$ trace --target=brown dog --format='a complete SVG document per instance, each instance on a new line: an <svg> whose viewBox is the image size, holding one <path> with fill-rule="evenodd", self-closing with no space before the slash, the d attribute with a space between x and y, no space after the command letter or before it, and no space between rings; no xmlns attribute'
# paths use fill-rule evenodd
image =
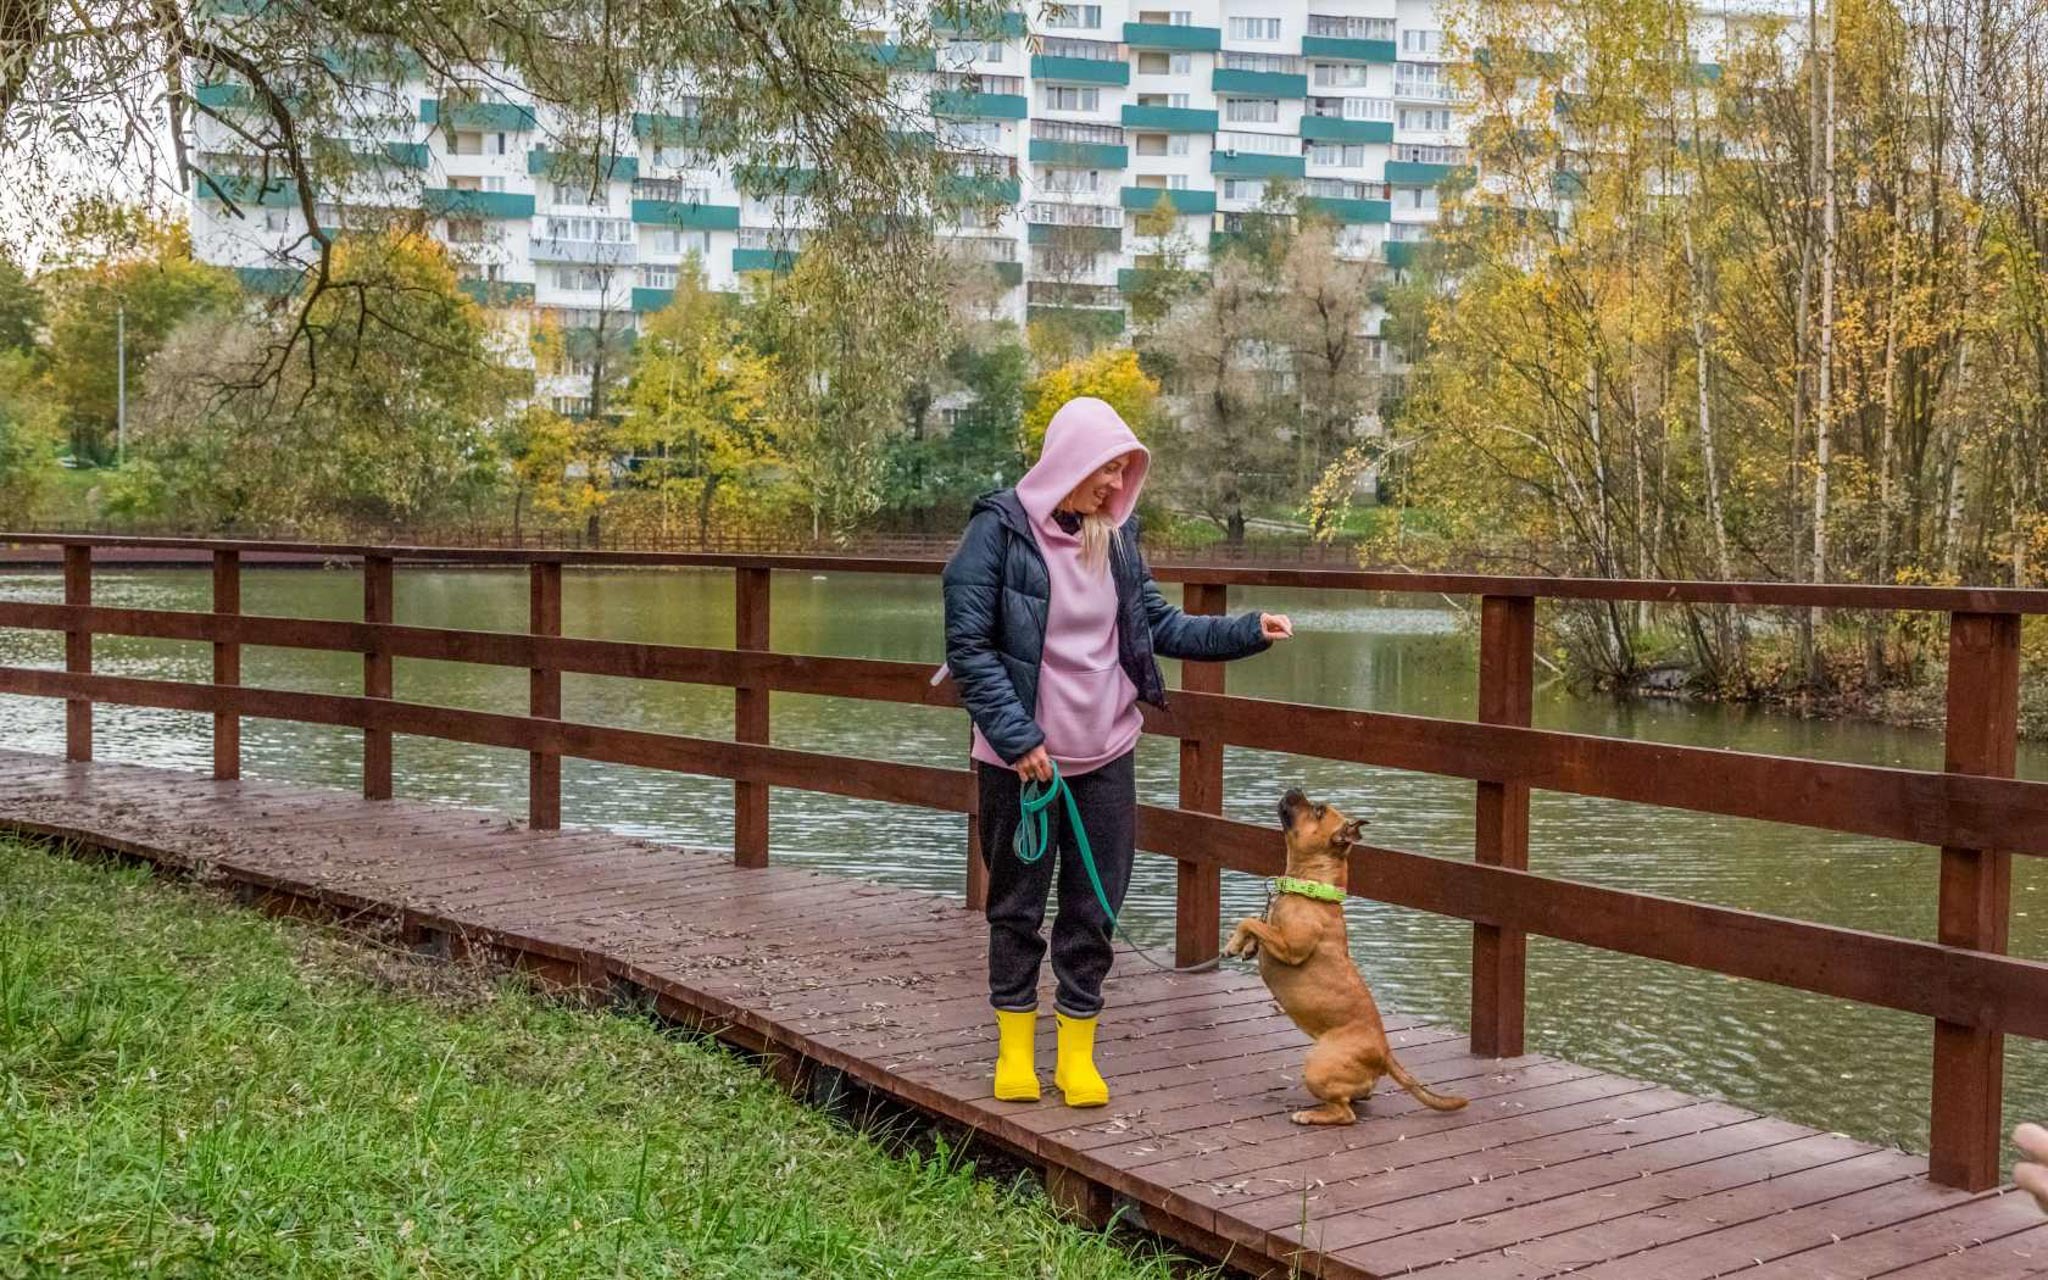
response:
<svg viewBox="0 0 2048 1280"><path fill-rule="evenodd" d="M1223 954L1258 959L1261 975L1284 1012L1315 1041L1303 1069L1306 1087L1323 1105L1292 1114L1292 1121L1306 1125L1342 1125L1354 1122L1353 1103L1366 1101L1382 1074L1390 1077L1426 1106L1443 1112L1465 1107L1467 1099L1436 1094L1407 1072L1392 1053L1377 1006L1349 952L1342 903L1286 890L1283 884L1264 919L1248 918L1237 923ZM1349 850L1359 837L1362 820L1349 820L1334 807L1308 800L1299 790L1290 790L1280 802L1280 819L1287 838L1289 879L1345 889Z"/></svg>

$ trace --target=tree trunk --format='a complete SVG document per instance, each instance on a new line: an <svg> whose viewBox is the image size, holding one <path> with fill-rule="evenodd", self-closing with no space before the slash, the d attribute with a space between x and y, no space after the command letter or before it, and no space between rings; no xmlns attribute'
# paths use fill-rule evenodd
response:
<svg viewBox="0 0 2048 1280"><path fill-rule="evenodd" d="M1811 574L1815 584L1826 582L1828 573L1829 491L1834 419L1833 367L1835 348L1837 195L1836 170L1837 111L1836 106L1836 42L1838 30L1838 0L1829 0L1826 48L1823 163L1823 216L1821 236L1821 312L1815 424L1815 456ZM1825 681L1823 663L1817 647L1809 646L1807 680L1817 686ZM1806 627L1811 634L1820 628L1820 609L1810 609Z"/></svg>

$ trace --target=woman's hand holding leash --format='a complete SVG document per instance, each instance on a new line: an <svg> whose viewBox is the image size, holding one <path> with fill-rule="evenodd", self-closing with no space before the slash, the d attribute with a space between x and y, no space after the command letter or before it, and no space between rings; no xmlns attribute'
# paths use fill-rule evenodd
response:
<svg viewBox="0 0 2048 1280"><path fill-rule="evenodd" d="M1261 636L1268 641L1276 641L1292 637L1291 621L1286 615L1261 613L1259 619Z"/></svg>
<svg viewBox="0 0 2048 1280"><path fill-rule="evenodd" d="M1014 762L1013 767L1022 780L1049 784L1053 775L1051 761L1042 743Z"/></svg>

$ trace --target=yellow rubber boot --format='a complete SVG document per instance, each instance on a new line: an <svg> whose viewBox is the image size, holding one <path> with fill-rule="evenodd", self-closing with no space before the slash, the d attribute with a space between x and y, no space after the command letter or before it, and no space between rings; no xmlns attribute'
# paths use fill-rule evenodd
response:
<svg viewBox="0 0 2048 1280"><path fill-rule="evenodd" d="M1040 1097L1040 1085L1035 1069L1035 1039L1036 1011L1012 1011L996 1010L999 1035L999 1045L994 1077L994 1098L1005 1101L1037 1101Z"/></svg>
<svg viewBox="0 0 2048 1280"><path fill-rule="evenodd" d="M1108 1085L1093 1063L1093 1050L1097 1020L1093 1017L1081 1019L1057 1013L1057 1052L1054 1085L1061 1091L1067 1106L1081 1108L1105 1106L1109 1099Z"/></svg>

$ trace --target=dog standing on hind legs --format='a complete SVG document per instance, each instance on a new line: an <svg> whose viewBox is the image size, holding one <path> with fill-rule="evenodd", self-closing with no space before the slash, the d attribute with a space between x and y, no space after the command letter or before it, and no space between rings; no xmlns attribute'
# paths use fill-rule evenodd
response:
<svg viewBox="0 0 2048 1280"><path fill-rule="evenodd" d="M1287 875L1281 879L1266 918L1241 919L1225 946L1224 955L1258 959L1261 976L1285 1014L1315 1040L1304 1065L1304 1085L1322 1105L1292 1114L1294 1123L1306 1125L1347 1125L1355 1122L1354 1104L1367 1101L1381 1075L1389 1076L1425 1106L1444 1112L1466 1107L1467 1099L1437 1094L1411 1075L1393 1056L1376 1003L1349 953L1343 907L1350 847L1358 840L1363 821L1348 819L1332 806L1311 801L1300 791L1291 789L1280 801L1279 816L1287 840Z"/></svg>

